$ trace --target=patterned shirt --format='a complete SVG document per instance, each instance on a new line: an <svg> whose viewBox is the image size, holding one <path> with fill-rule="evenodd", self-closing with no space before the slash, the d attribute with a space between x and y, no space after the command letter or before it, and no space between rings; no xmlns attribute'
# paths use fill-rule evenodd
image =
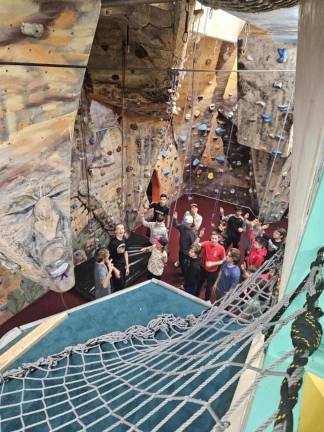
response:
<svg viewBox="0 0 324 432"><path fill-rule="evenodd" d="M159 249L154 245L148 248L151 252L151 255L148 264L148 271L154 275L159 276L163 275L164 266L167 262L168 258L167 253L168 252L159 250Z"/></svg>

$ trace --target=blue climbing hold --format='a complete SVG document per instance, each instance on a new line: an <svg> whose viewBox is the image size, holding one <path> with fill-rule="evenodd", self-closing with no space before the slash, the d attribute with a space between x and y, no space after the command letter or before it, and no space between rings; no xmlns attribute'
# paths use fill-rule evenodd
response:
<svg viewBox="0 0 324 432"><path fill-rule="evenodd" d="M281 156L282 155L282 151L276 150L274 150L270 153L274 156Z"/></svg>
<svg viewBox="0 0 324 432"><path fill-rule="evenodd" d="M179 175L175 175L174 177L174 181L175 183L179 183L180 181L180 176Z"/></svg>
<svg viewBox="0 0 324 432"><path fill-rule="evenodd" d="M168 154L169 153L165 150L162 150L160 153L160 154L163 158L167 158Z"/></svg>
<svg viewBox="0 0 324 432"><path fill-rule="evenodd" d="M193 160L192 165L195 167L199 165L200 161L200 160L196 158L196 159Z"/></svg>
<svg viewBox="0 0 324 432"><path fill-rule="evenodd" d="M223 156L217 156L216 155L215 160L220 163L225 163L225 157Z"/></svg>
<svg viewBox="0 0 324 432"><path fill-rule="evenodd" d="M77 209L78 207L77 203L73 202L71 206L72 209Z"/></svg>
<svg viewBox="0 0 324 432"><path fill-rule="evenodd" d="M282 89L283 87L283 82L281 81L276 81L273 83L273 87L278 89Z"/></svg>
<svg viewBox="0 0 324 432"><path fill-rule="evenodd" d="M270 114L261 114L261 116L263 120L263 121L267 123L267 122L271 122L272 120L272 115Z"/></svg>
<svg viewBox="0 0 324 432"><path fill-rule="evenodd" d="M215 131L216 133L216 135L221 137L226 131L225 129L221 127L217 127Z"/></svg>
<svg viewBox="0 0 324 432"><path fill-rule="evenodd" d="M278 51L277 49L279 56L279 57L277 61L280 63L286 63L288 59L288 52L286 48L278 48Z"/></svg>
<svg viewBox="0 0 324 432"><path fill-rule="evenodd" d="M187 138L187 135L179 135L179 138L178 139L180 143L182 143L186 142Z"/></svg>
<svg viewBox="0 0 324 432"><path fill-rule="evenodd" d="M282 112L287 112L289 108L289 105L285 104L280 104L282 105L278 105L277 108Z"/></svg>
<svg viewBox="0 0 324 432"><path fill-rule="evenodd" d="M199 131L203 132L207 131L208 127L207 124L202 123L202 124L199 125L198 128Z"/></svg>
<svg viewBox="0 0 324 432"><path fill-rule="evenodd" d="M162 169L163 175L165 176L169 175L171 171L169 167L166 167Z"/></svg>

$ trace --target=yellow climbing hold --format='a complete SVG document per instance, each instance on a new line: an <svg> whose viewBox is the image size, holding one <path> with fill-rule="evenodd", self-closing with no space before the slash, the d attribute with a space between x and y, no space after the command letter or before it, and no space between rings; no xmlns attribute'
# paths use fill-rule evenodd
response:
<svg viewBox="0 0 324 432"><path fill-rule="evenodd" d="M213 172L209 172L208 175L208 179L210 180L214 179L214 173Z"/></svg>

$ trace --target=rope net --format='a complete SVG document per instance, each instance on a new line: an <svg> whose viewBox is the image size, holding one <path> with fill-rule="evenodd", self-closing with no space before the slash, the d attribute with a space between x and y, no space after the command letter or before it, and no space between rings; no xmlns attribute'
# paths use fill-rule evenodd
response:
<svg viewBox="0 0 324 432"><path fill-rule="evenodd" d="M172 315L162 315L149 322L147 326L133 326L124 332L114 332L92 339L81 345L69 347L57 354L3 373L0 378L0 430L4 432L11 431L165 431L224 431L230 423L231 416L250 395L262 378L269 375L286 377L286 372L278 372L277 366L292 355L291 350L264 370L251 365L282 327L292 321L305 310L300 310L284 318L280 312L290 302L290 295L278 301L277 290L278 273L282 260L282 253L278 253L257 272L218 302L198 316L176 317ZM239 398L232 402L238 380L243 372L249 369L257 373L257 378ZM254 338L261 333L266 335L264 343L247 361L248 352ZM310 289L311 281L301 289ZM266 278L270 274L274 274L271 279Z"/></svg>

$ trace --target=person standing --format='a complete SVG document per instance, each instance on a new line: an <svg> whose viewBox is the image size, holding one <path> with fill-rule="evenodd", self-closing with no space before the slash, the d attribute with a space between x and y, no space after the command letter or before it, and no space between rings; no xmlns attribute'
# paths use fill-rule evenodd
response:
<svg viewBox="0 0 324 432"><path fill-rule="evenodd" d="M276 252L284 247L287 232L284 228L280 228L273 231L272 236L269 236L265 234L262 236L266 239L267 243L266 248L267 248L267 252L266 259L270 259Z"/></svg>
<svg viewBox="0 0 324 432"><path fill-rule="evenodd" d="M149 222L144 219L144 215L142 213L141 215L141 221L143 226L147 227L150 231L150 240L151 244L155 244L158 241L163 238L166 240L168 239L168 233L166 225L165 227L164 217L161 213L157 215L157 220L154 222Z"/></svg>
<svg viewBox="0 0 324 432"><path fill-rule="evenodd" d="M199 286L199 293L205 282L206 282L205 300L210 302L212 288L216 281L219 267L223 262L225 258L225 251L224 247L219 244L218 239L218 235L216 232L212 232L210 240L201 242L202 243L196 242L201 246L202 250L201 274Z"/></svg>
<svg viewBox="0 0 324 432"><path fill-rule="evenodd" d="M164 221L166 221L166 226L169 227L170 221L169 211L169 207L167 206L168 198L166 194L161 194L159 203L155 203L153 202L148 206L145 207L146 210L151 209L153 209L153 217L151 221L155 223L158 219L158 216L162 216L164 217Z"/></svg>
<svg viewBox="0 0 324 432"><path fill-rule="evenodd" d="M95 298L97 299L112 293L111 292L111 286L110 281L114 270L114 266L112 260L113 259L109 259L109 251L104 248L97 250L96 259L94 267L95 294ZM118 276L118 270L117 273Z"/></svg>
<svg viewBox="0 0 324 432"><path fill-rule="evenodd" d="M184 213L184 217L187 215L191 215L193 218L193 226L197 231L198 232L201 226L203 220L202 216L198 213L198 206L196 203L192 203L190 206L190 212L189 210Z"/></svg>
<svg viewBox="0 0 324 432"><path fill-rule="evenodd" d="M151 252L151 255L149 259L147 268L148 270L148 280L153 278L157 279L161 279L164 269L165 264L167 263L168 257L166 248L168 243L166 239L163 238L159 240L153 245L148 247L141 248L141 252Z"/></svg>
<svg viewBox="0 0 324 432"><path fill-rule="evenodd" d="M119 291L125 288L126 279L129 274L129 262L128 257L127 246L125 236L125 228L122 223L118 223L115 227L115 237L110 241L109 246L109 251L115 268L119 271L119 275L114 273L112 275L112 284L113 292Z"/></svg>
<svg viewBox="0 0 324 432"><path fill-rule="evenodd" d="M224 210L221 206L220 210L220 214L221 220L227 220L227 237L225 245L226 250L231 244L235 248L239 248L240 238L243 231L243 227L244 221L242 215L243 212L241 208L237 207L235 208L235 212L233 215L225 216L224 214Z"/></svg>
<svg viewBox="0 0 324 432"><path fill-rule="evenodd" d="M259 222L256 220L251 222L252 223L250 228L248 232L250 243L250 252L246 260L247 262L248 268L253 267L257 269L261 267L265 260L266 254L267 256L267 251L266 247L267 241L263 237L259 237L255 238L253 228Z"/></svg>
<svg viewBox="0 0 324 432"><path fill-rule="evenodd" d="M225 295L231 290L235 289L240 279L240 270L239 266L240 258L240 251L235 248L230 248L227 253L226 258L222 265L220 270L220 274L216 286L216 300L220 299Z"/></svg>
<svg viewBox="0 0 324 432"><path fill-rule="evenodd" d="M193 244L189 251L189 255L190 259L188 268L184 276L184 282L183 286L186 292L192 295L197 296L199 291L200 273L200 268L201 262L200 257L201 247L197 244Z"/></svg>
<svg viewBox="0 0 324 432"><path fill-rule="evenodd" d="M193 217L190 215L186 215L183 220L183 223L179 224L177 220L177 216L178 216L177 212L173 212L173 226L178 230L180 234L179 245L179 261L183 275L185 275L189 265L190 260L189 251L192 245L197 238L197 232L195 228L193 228Z"/></svg>

